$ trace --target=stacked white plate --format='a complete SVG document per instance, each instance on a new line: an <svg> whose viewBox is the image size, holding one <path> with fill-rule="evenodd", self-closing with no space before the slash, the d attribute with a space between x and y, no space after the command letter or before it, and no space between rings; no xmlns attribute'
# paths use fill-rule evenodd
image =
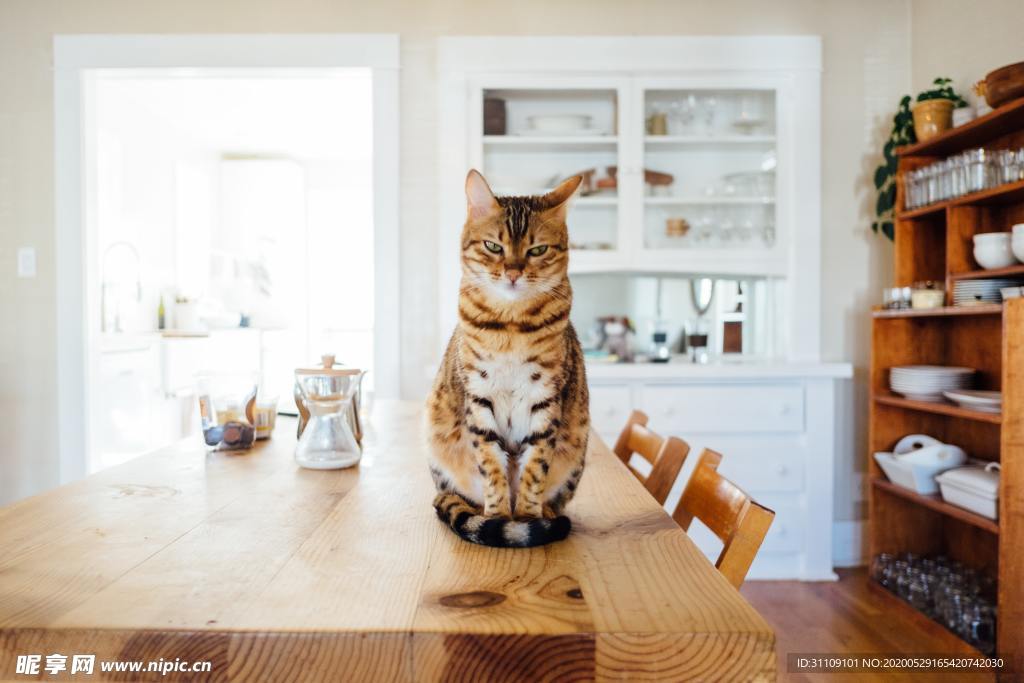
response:
<svg viewBox="0 0 1024 683"><path fill-rule="evenodd" d="M1017 284L1015 280L1004 278L998 279L985 279L963 280L957 281L954 286L953 300L955 306L962 306L995 303L1000 303L1002 299L1000 289Z"/></svg>
<svg viewBox="0 0 1024 683"><path fill-rule="evenodd" d="M961 407L985 412L997 413L1001 412L1002 397L1001 392L995 391L971 390L958 389L960 390L951 390L943 392L946 398L960 405Z"/></svg>
<svg viewBox="0 0 1024 683"><path fill-rule="evenodd" d="M975 370L970 368L946 366L913 365L893 367L890 372L890 387L894 393L900 394L909 399L932 402L943 402L943 392L968 388L973 384Z"/></svg>

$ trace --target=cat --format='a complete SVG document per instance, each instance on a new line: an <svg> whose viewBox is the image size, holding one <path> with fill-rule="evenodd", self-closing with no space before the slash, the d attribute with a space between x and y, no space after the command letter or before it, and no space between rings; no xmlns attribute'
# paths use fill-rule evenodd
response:
<svg viewBox="0 0 1024 683"><path fill-rule="evenodd" d="M569 317L572 295L567 273L569 244L565 213L583 178L574 176L543 196L495 196L480 172L471 169L466 180L468 215L461 235L462 265L458 324L450 340L427 403L430 468L438 494L433 502L438 517L463 539L490 547L530 547L566 539L572 524L562 511L573 497L583 472L589 429L589 400L582 350Z"/></svg>

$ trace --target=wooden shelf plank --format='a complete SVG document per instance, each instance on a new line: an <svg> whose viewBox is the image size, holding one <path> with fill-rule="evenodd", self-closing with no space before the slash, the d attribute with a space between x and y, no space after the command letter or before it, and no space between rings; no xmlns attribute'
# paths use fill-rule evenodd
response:
<svg viewBox="0 0 1024 683"><path fill-rule="evenodd" d="M970 306L951 306L929 309L874 309L871 315L875 318L906 318L929 317L952 317L986 315L1001 315L1003 310L1002 304L981 304Z"/></svg>
<svg viewBox="0 0 1024 683"><path fill-rule="evenodd" d="M946 208L969 205L1000 205L1024 202L1024 180L1015 182L964 195L947 200L908 210L897 212L897 220L911 220L925 218L944 212Z"/></svg>
<svg viewBox="0 0 1024 683"><path fill-rule="evenodd" d="M872 579L868 578L867 583L873 595L877 596L884 606L883 613L893 610L904 610L908 617L918 629L934 637L945 639L949 642L948 654L952 656L971 656L977 658L985 657L982 653L958 636L916 609L896 595L892 593Z"/></svg>
<svg viewBox="0 0 1024 683"><path fill-rule="evenodd" d="M950 274L950 279L955 280L962 280L1019 276L1024 278L1024 263L1003 268L971 271L960 273L954 273Z"/></svg>
<svg viewBox="0 0 1024 683"><path fill-rule="evenodd" d="M896 153L902 157L936 157L947 156L971 148L981 146L994 139L1024 128L1024 97L1010 102L985 115L943 133L929 140L898 148Z"/></svg>
<svg viewBox="0 0 1024 683"><path fill-rule="evenodd" d="M1002 413L990 413L962 408L951 403L937 403L907 399L891 393L882 393L874 395L874 401L880 404L893 406L918 411L938 414L994 424L1002 424Z"/></svg>
<svg viewBox="0 0 1024 683"><path fill-rule="evenodd" d="M950 517L952 517L993 534L998 535L1000 530L999 524L995 521L943 501L939 495L923 495L911 490L895 484L881 477L876 477L871 480L874 487L905 499Z"/></svg>

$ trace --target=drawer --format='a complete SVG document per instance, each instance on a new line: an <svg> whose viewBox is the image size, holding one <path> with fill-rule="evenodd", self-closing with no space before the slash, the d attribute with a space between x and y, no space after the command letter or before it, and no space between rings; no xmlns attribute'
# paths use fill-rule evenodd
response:
<svg viewBox="0 0 1024 683"><path fill-rule="evenodd" d="M793 553L803 550L805 528L804 527L806 513L799 507L781 506L774 509L776 515L759 551L771 554Z"/></svg>
<svg viewBox="0 0 1024 683"><path fill-rule="evenodd" d="M610 445L614 445L614 438L620 433L632 411L631 389L629 385L589 385L591 423L594 429L606 440L612 438Z"/></svg>
<svg viewBox="0 0 1024 683"><path fill-rule="evenodd" d="M649 415L651 427L656 431L678 433L685 437L691 434L710 433L801 432L804 427L804 411L803 388L799 383L786 384L745 384L644 386L641 390L640 408Z"/></svg>
<svg viewBox="0 0 1024 683"><path fill-rule="evenodd" d="M757 436L730 434L708 436L690 440L692 457L696 458L704 447L723 453L724 458L718 469L721 473L757 499L761 493L792 493L804 490L804 464L806 456L806 446L801 443L801 438L788 435L761 435Z"/></svg>

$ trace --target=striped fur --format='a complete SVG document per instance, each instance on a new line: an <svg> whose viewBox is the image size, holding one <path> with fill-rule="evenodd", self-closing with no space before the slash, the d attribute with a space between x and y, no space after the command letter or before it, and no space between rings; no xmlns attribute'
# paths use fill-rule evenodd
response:
<svg viewBox="0 0 1024 683"><path fill-rule="evenodd" d="M581 181L577 176L540 197L494 197L482 176L472 170L467 179L468 217L462 233L462 281L459 300L459 324L453 334L427 404L431 472L438 492L434 505L438 516L465 540L489 546L534 546L566 538L572 524L562 512L575 493L583 470L589 425L588 396L581 348L569 319L572 295L568 277L568 231L564 221L568 202Z"/></svg>

